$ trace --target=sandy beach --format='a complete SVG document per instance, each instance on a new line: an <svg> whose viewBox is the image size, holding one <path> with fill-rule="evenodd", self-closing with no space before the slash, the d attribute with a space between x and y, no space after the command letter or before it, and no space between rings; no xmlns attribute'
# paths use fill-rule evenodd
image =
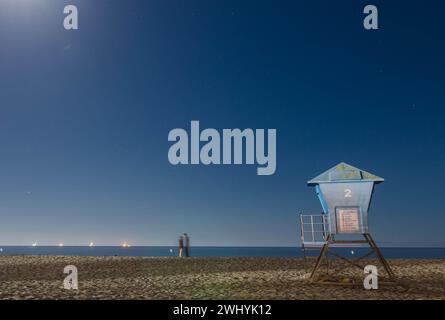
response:
<svg viewBox="0 0 445 320"><path fill-rule="evenodd" d="M0 256L0 299L445 299L445 260L423 260L419 259L401 260L389 260L402 286L380 285L379 290L364 290L362 286L334 286L308 283L310 265L305 264L304 259L282 258L181 258L99 257L50 256ZM337 268L331 271L331 276L325 275L329 280L335 274L341 281L348 282L355 280L359 284L364 279L359 269L339 262ZM63 288L63 270L66 265L76 265L79 273L79 290L67 290ZM367 261L377 265L376 261Z"/></svg>

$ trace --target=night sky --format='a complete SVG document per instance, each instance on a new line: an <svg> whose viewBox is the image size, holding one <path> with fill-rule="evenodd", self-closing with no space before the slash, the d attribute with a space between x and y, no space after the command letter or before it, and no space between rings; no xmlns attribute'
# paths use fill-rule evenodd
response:
<svg viewBox="0 0 445 320"><path fill-rule="evenodd" d="M182 232L190 233L193 245L250 246L294 246L299 244L298 212L321 213L321 207L313 189L305 184L308 180L342 161L385 178L385 182L377 186L370 212L370 230L376 240L384 245L444 245L445 131L445 31L443 1L368 1L176 0L99 0L95 1L23 0L0 0L0 244L28 245L34 242L41 244L87 245L92 240L98 245L117 245L125 241L133 245L173 245ZM199 120L202 128L277 129L277 169L273 176L257 176L256 165L172 166L166 155L172 143L167 140L169 130L176 128L190 129L191 120ZM79 8L79 30L69 32L63 28L63 7L73 3ZM376 4L379 10L379 30L368 31L363 28L363 9L366 4Z"/></svg>

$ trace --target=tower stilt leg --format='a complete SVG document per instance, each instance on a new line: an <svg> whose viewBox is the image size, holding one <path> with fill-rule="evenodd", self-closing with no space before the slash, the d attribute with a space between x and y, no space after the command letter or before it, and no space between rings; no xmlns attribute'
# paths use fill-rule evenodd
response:
<svg viewBox="0 0 445 320"><path fill-rule="evenodd" d="M390 278L391 280L395 280L395 276L389 264L386 260L378 247L370 234L364 234L365 239L368 241L371 247L375 252L379 260L383 266L386 272Z"/></svg>
<svg viewBox="0 0 445 320"><path fill-rule="evenodd" d="M326 240L326 241L326 242L323 246L317 259L317 261L311 273L310 280L312 282L314 281L315 277L315 275L320 266L327 251L329 246L330 236L329 234Z"/></svg>

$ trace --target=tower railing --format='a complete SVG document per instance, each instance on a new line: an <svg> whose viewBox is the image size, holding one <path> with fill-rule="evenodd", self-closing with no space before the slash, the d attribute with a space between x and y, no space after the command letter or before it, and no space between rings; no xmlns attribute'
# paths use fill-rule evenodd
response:
<svg viewBox="0 0 445 320"><path fill-rule="evenodd" d="M300 233L303 253L305 259L307 256L307 250L318 250L326 243L327 235L327 220L325 214L306 214L300 213Z"/></svg>

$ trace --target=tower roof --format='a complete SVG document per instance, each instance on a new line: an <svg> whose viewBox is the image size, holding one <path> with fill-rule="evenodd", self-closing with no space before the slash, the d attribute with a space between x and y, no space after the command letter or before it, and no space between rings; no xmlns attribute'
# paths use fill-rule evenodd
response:
<svg viewBox="0 0 445 320"><path fill-rule="evenodd" d="M321 183L338 182L343 181L374 181L376 184L384 181L384 179L375 175L355 167L345 163L342 162L307 182L309 186L315 185Z"/></svg>

